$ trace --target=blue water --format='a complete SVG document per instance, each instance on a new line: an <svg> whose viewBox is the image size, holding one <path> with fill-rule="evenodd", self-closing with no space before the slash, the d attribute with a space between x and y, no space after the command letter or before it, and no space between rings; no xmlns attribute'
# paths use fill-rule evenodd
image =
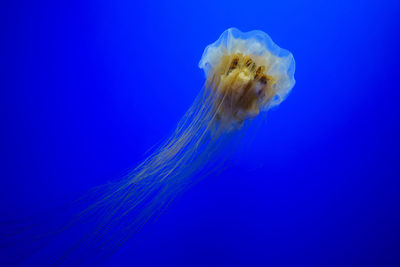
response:
<svg viewBox="0 0 400 267"><path fill-rule="evenodd" d="M249 128L249 142L240 155L234 155L227 169L202 181L173 203L154 225L145 229L136 241L128 242L108 261L107 266L400 266L400 175L399 152L400 43L399 32L400 3L396 1L181 1L66 1L27 1L1 4L0 13L0 99L1 139L0 187L1 215L42 207L116 178L141 161L146 151L168 135L199 92L205 77L197 65L205 46L215 41L224 30L233 26L243 31L258 29L266 31L278 45L292 52L296 61L296 85L286 101L268 114L266 123L258 129Z"/></svg>

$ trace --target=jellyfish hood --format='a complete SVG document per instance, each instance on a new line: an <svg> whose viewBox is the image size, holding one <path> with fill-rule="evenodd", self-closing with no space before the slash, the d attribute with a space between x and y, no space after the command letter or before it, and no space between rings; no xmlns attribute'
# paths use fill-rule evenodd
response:
<svg viewBox="0 0 400 267"><path fill-rule="evenodd" d="M235 28L230 28L223 32L217 41L211 44L206 47L199 63L199 67L204 70L207 80L211 81L216 72L220 75L224 75L223 71L219 73L218 68L221 68L221 62L227 64L231 64L227 69L232 68L232 63L237 65L242 60L246 67L253 67L253 63L257 66L262 66L254 76L261 78L264 76L270 83L272 87L268 94L268 98L263 100L261 104L258 108L262 110L266 110L271 107L279 105L287 96L295 84L294 74L295 68L294 58L290 52L277 46L267 34L258 30L247 32L242 32ZM227 57L231 57L236 54L236 60L223 60Z"/></svg>

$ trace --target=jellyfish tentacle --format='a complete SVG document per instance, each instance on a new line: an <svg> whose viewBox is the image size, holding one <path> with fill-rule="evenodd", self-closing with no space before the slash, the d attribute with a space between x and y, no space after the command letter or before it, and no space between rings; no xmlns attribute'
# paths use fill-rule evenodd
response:
<svg viewBox="0 0 400 267"><path fill-rule="evenodd" d="M207 46L199 63L199 67L204 70L206 80L198 96L179 122L172 134L132 171L121 180L91 190L81 201L95 199L67 223L57 230L54 234L85 221L92 221L94 226L92 231L86 233L73 244L57 259L56 264L61 265L79 261L84 264L90 261L102 262L148 222L156 219L167 206L183 191L202 177L210 173L217 164L221 164L228 157L219 157L218 153L230 139L235 132L262 112L280 104L287 96L295 84L294 75L295 65L293 57L289 51L279 48L268 35L260 31L243 32L231 27L223 33L217 41ZM86 252L96 251L94 258ZM230 150L235 146L230 145Z"/></svg>

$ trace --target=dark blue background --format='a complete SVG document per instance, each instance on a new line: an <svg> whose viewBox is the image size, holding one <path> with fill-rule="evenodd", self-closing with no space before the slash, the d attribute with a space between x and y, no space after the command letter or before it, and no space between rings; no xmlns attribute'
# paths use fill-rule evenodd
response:
<svg viewBox="0 0 400 267"><path fill-rule="evenodd" d="M209 177L188 191L167 210L155 225L148 229L139 245L126 244L110 259L109 266L400 266L400 242L399 89L400 7L398 1L193 1L158 1L80 1L18 2L1 4L0 81L1 168L0 195L2 213L6 214L37 207L106 182L138 164L146 151L169 134L201 88L205 76L197 66L205 46L215 41L224 30L233 26L245 31L259 29L267 32L278 45L291 51L296 59L296 85L286 101L277 109L268 113L267 122L258 130L250 128L249 136L255 136L242 153L235 155L228 168L218 176Z"/></svg>

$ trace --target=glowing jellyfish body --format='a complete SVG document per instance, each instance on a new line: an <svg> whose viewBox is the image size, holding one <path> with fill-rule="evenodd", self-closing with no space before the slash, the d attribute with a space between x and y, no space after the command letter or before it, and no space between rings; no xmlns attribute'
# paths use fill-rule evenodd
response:
<svg viewBox="0 0 400 267"><path fill-rule="evenodd" d="M95 230L85 235L58 259L57 263L70 263L77 259L87 264L94 259L87 251L98 251L97 260L108 256L145 224L149 220L155 217L184 189L211 167L215 159L215 153L223 142L229 142L228 133L237 129L247 120L255 117L262 111L266 111L271 107L278 105L284 100L294 85L294 60L292 54L274 44L268 35L260 31L254 31L243 33L234 28L225 31L216 42L206 47L199 64L206 74L206 81L202 91L179 123L173 134L157 149L134 170L122 180L96 189L88 196L97 199L67 226L75 225L79 221L95 220Z"/></svg>
<svg viewBox="0 0 400 267"><path fill-rule="evenodd" d="M280 104L286 97L295 84L294 75L295 66L292 54L286 50L279 48L266 33L259 31L252 31L247 33L243 33L233 27L224 32L216 42L206 47L200 62L198 66L204 70L207 80L207 85L216 95L216 105L220 106L217 113L220 122L224 130L226 130L241 124L244 120L257 116L260 111L265 111L272 107Z"/></svg>

